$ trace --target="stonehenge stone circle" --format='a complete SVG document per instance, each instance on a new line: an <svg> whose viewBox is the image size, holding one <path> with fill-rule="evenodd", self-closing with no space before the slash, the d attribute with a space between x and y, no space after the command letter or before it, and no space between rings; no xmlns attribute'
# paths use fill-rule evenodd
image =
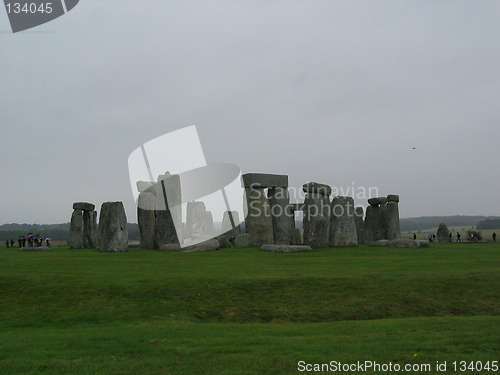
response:
<svg viewBox="0 0 500 375"><path fill-rule="evenodd" d="M354 201L352 197L337 196L333 198L331 205L332 207L331 211L330 234L329 242L331 246L358 246L358 239L356 227Z"/></svg>
<svg viewBox="0 0 500 375"><path fill-rule="evenodd" d="M99 222L99 243L98 247L101 252L120 252L127 251L128 245L128 235L127 220L123 204L122 202L104 202L101 207Z"/></svg>

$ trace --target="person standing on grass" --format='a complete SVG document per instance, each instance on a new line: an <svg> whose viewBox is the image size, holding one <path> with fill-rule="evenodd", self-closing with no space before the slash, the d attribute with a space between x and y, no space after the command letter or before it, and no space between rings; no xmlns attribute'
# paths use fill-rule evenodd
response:
<svg viewBox="0 0 500 375"><path fill-rule="evenodd" d="M450 231L449 236L449 241L451 244L452 240L452 234Z"/></svg>
<svg viewBox="0 0 500 375"><path fill-rule="evenodd" d="M7 249L9 246L9 242L7 239L5 242Z"/></svg>
<svg viewBox="0 0 500 375"><path fill-rule="evenodd" d="M10 241L11 248L12 247L14 247L15 242L12 238Z"/></svg>
<svg viewBox="0 0 500 375"><path fill-rule="evenodd" d="M413 240L416 240L416 236L417 237L415 233L413 233Z"/></svg>
<svg viewBox="0 0 500 375"><path fill-rule="evenodd" d="M461 236L459 232L458 231L456 235L457 241L455 242L463 242L461 240Z"/></svg>
<svg viewBox="0 0 500 375"><path fill-rule="evenodd" d="M493 242L496 242L496 234L495 231L492 235Z"/></svg>

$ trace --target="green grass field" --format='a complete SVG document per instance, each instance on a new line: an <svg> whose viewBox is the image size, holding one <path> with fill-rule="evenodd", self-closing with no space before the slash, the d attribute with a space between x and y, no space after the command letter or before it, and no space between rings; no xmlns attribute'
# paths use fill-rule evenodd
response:
<svg viewBox="0 0 500 375"><path fill-rule="evenodd" d="M270 253L254 249L228 249L215 252L187 253L132 250L127 253L100 253L94 250L69 250L66 246L57 247L51 252L21 252L16 249L2 249L0 253L0 374L299 374L298 364L369 361L400 366L431 364L433 369L424 373L479 373L471 370L454 372L452 361L479 361L483 364L500 360L500 243L450 244L444 243L424 249L356 248L331 248L292 254ZM448 371L435 372L436 361L447 361Z"/></svg>

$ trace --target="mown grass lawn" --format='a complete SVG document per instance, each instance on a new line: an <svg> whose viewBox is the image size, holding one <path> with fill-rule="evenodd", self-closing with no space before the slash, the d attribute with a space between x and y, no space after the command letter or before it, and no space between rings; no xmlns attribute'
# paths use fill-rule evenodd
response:
<svg viewBox="0 0 500 375"><path fill-rule="evenodd" d="M433 364L437 361L500 361L500 245L490 244L437 244L427 249L399 249L362 247L350 249L330 248L307 253L285 254L270 253L254 249L232 249L201 253L185 253L136 250L113 254L59 247L48 253L20 252L14 249L3 249L0 256L0 374L299 374L297 363L303 361L310 363L373 361L398 364Z"/></svg>

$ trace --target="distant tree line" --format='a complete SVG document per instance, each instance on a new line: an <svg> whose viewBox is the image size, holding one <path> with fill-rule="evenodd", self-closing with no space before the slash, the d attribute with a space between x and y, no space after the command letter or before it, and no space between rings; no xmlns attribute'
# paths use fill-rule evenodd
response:
<svg viewBox="0 0 500 375"><path fill-rule="evenodd" d="M414 218L406 218L400 219L400 223L401 231L405 232L408 231L413 231L424 230L438 227L440 223L446 223L447 226L462 226L466 227L471 226L477 226L480 222L490 220L500 220L500 217L490 216L491 217L481 216L469 216L457 215L455 216L429 216ZM485 229L487 228L482 228L476 227L479 229ZM495 227L500 229L500 226Z"/></svg>
<svg viewBox="0 0 500 375"><path fill-rule="evenodd" d="M500 227L500 219L489 219L481 221L477 224L476 228L480 230L491 229L499 229Z"/></svg>

